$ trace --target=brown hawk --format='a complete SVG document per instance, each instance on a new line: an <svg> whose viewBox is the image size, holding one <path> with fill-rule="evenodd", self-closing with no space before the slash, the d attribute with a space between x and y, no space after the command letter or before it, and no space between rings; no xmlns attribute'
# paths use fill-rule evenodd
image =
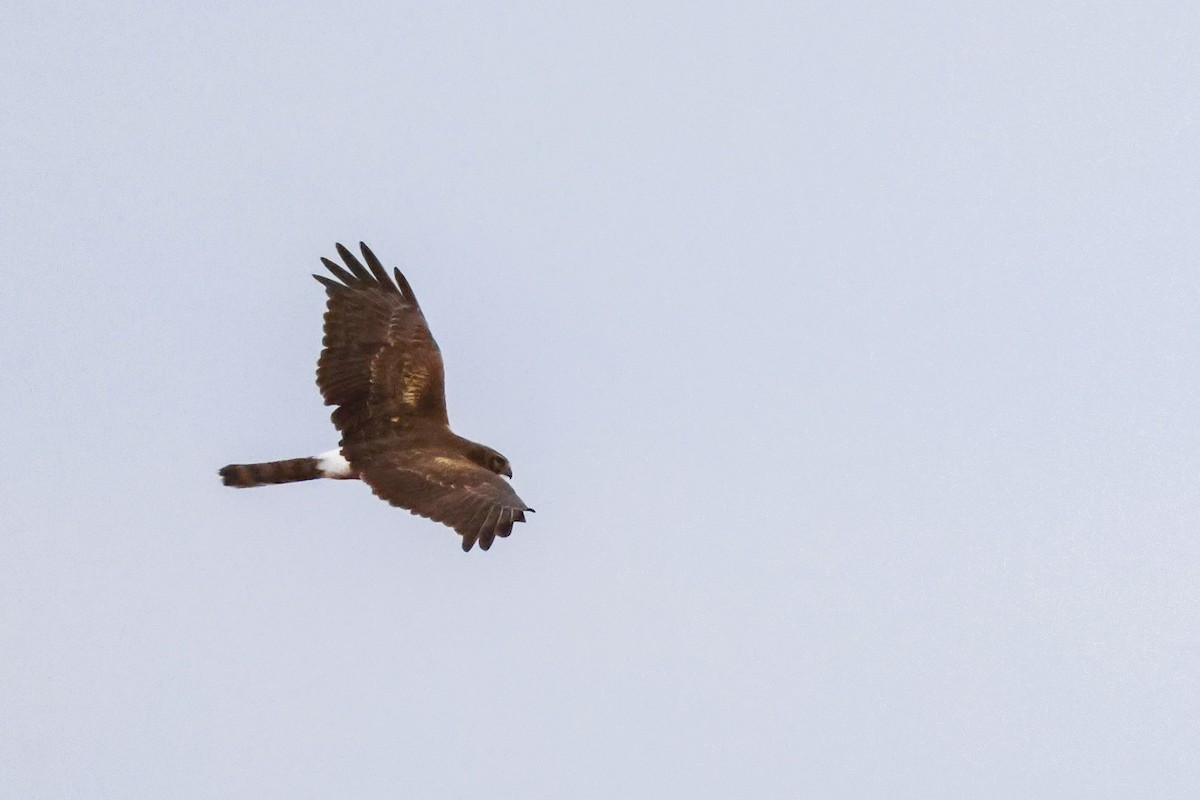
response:
<svg viewBox="0 0 1200 800"><path fill-rule="evenodd" d="M468 552L476 542L486 551L497 537L508 537L515 522L525 522L526 505L502 476L513 477L508 460L493 449L458 436L450 430L445 402L443 359L410 286L397 268L391 277L367 245L359 243L366 267L341 243L335 246L346 267L324 258L320 259L337 281L322 275L312 276L325 286L328 299L324 322L323 349L317 365L317 383L326 405L336 405L331 419L342 435L339 448L317 456L254 464L231 464L218 471L225 485L242 488L323 478L363 480L379 498L416 514L446 524L462 536L462 549Z"/></svg>

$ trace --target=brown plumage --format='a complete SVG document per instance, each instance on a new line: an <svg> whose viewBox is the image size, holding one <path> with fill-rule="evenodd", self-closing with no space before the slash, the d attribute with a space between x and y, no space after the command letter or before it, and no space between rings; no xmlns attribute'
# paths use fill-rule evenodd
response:
<svg viewBox="0 0 1200 800"><path fill-rule="evenodd" d="M227 465L218 471L225 485L241 488L310 480L324 477L320 469L316 458L306 457L264 463Z"/></svg>
<svg viewBox="0 0 1200 800"><path fill-rule="evenodd" d="M328 296L322 352L318 361L317 383L327 405L336 405L331 419L341 433L340 454L349 464L342 463L334 451L321 457L225 467L219 472L226 485L244 487L321 478L361 478L380 499L449 526L462 536L462 548L469 551L476 542L486 551L497 537L508 537L515 522L523 522L528 508L502 476L513 476L507 459L491 448L459 437L450 430L445 401L443 361L413 291L398 269L390 276L370 249L360 242L365 267L347 247L335 245L344 265L321 258L335 280L323 275L313 275L325 288Z"/></svg>

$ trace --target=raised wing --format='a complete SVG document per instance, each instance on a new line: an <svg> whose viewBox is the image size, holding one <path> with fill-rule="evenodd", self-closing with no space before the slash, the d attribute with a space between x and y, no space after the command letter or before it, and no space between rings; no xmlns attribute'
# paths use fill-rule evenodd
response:
<svg viewBox="0 0 1200 800"><path fill-rule="evenodd" d="M445 426L449 424L445 405L443 361L410 285L397 268L390 277L374 253L360 241L366 267L342 244L335 245L345 267L322 257L322 262L337 280L321 275L312 276L324 285L328 296L324 325L323 350L318 361L317 382L326 404L339 406L331 416L335 425L343 434L343 441L351 441L374 420L410 417Z"/></svg>
<svg viewBox="0 0 1200 800"><path fill-rule="evenodd" d="M448 525L462 536L462 549L468 552L477 541L483 550L489 549L495 538L510 535L514 522L525 522L525 511L531 511L503 478L460 455L444 454L435 449L398 449L379 439L345 446L345 454L377 496L395 506Z"/></svg>

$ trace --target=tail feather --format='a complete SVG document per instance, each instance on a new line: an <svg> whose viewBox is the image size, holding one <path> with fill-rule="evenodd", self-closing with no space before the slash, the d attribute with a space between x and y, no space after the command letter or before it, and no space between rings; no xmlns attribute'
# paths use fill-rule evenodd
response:
<svg viewBox="0 0 1200 800"><path fill-rule="evenodd" d="M317 458L307 457L253 464L230 464L218 470L224 485L239 488L246 488L258 486L311 480L324 477Z"/></svg>

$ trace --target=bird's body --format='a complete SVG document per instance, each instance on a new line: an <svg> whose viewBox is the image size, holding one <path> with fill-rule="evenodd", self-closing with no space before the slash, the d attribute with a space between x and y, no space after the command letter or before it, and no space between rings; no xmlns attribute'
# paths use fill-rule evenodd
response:
<svg viewBox="0 0 1200 800"><path fill-rule="evenodd" d="M446 409L442 358L410 286L398 269L390 277L370 249L360 243L366 267L344 246L336 245L345 267L327 259L321 260L337 280L320 275L313 276L325 286L328 297L322 352L318 361L317 382L327 405L336 405L331 418L342 435L339 449L313 457L225 467L219 471L226 486L246 487L324 478L364 480L382 500L448 525L461 535L464 551L478 542L485 551L497 537L508 537L515 522L523 521L528 508L503 478L513 474L506 458L490 448L463 438L450 431Z"/></svg>

